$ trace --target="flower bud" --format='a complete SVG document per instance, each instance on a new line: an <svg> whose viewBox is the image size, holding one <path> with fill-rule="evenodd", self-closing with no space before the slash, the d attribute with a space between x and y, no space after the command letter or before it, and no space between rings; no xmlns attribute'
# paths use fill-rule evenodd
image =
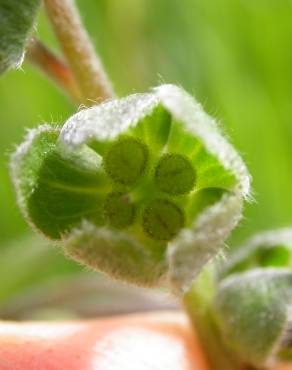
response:
<svg viewBox="0 0 292 370"><path fill-rule="evenodd" d="M190 96L180 88L170 85L163 85L145 94L137 94L107 102L79 112L71 117L61 129L46 125L30 132L26 140L12 157L12 172L20 206L28 221L37 229L50 238L62 240L66 253L83 264L122 280L142 285L159 285L166 280L177 294L188 290L196 276L207 262L217 254L220 247L240 218L243 202L249 191L249 177L245 167L239 156L218 130L216 124Z"/></svg>
<svg viewBox="0 0 292 370"><path fill-rule="evenodd" d="M292 272L291 268L292 246L292 229L282 229L259 234L249 240L242 247L238 248L225 265L219 275L220 280L217 289L213 310L223 338L227 346L231 347L238 355L242 361L260 368L271 366L277 361L291 359L292 354L291 337Z"/></svg>

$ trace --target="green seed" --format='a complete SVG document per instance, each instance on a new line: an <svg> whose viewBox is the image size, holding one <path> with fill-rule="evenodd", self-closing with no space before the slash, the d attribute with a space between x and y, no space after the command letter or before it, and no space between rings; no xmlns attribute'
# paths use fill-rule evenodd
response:
<svg viewBox="0 0 292 370"><path fill-rule="evenodd" d="M168 241L175 237L180 230L184 225L184 215L182 210L175 204L167 200L163 199L159 199L154 201L144 210L143 215L143 228L147 235L154 239Z"/></svg>
<svg viewBox="0 0 292 370"><path fill-rule="evenodd" d="M115 182L124 185L130 185L134 184L145 171L149 155L147 146L141 142L133 138L130 137L121 139L115 143L114 143L105 156L104 161L104 167L109 177Z"/></svg>
<svg viewBox="0 0 292 370"><path fill-rule="evenodd" d="M112 227L121 229L130 226L134 222L135 214L135 206L130 200L128 195L123 193L115 192L108 195L105 201L104 208L106 218L108 222Z"/></svg>
<svg viewBox="0 0 292 370"><path fill-rule="evenodd" d="M165 154L159 161L155 171L155 180L156 184L160 190L169 194L174 195L178 195L185 194L191 191L195 184L196 177L196 173L191 163L188 159L181 155L177 154Z"/></svg>

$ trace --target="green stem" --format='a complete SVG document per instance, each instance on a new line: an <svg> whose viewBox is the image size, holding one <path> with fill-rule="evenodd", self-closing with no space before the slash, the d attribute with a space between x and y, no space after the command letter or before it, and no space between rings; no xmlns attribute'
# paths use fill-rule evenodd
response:
<svg viewBox="0 0 292 370"><path fill-rule="evenodd" d="M65 56L73 74L77 84L83 96L83 103L87 106L112 98L114 96L111 85L105 73L100 60L96 54L93 46L85 29L82 24L80 17L73 0L45 0L44 2L48 15L53 26L54 30L63 50Z"/></svg>
<svg viewBox="0 0 292 370"><path fill-rule="evenodd" d="M214 292L214 288L213 277L210 271L205 270L187 293L183 296L183 304L188 314L205 351L209 365L210 370L240 370L247 369L232 352L227 349L222 340L213 316L211 304Z"/></svg>

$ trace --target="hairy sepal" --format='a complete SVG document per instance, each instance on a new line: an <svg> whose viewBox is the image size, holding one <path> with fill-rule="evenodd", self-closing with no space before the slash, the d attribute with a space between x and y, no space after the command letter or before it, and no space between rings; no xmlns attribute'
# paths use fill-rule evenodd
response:
<svg viewBox="0 0 292 370"><path fill-rule="evenodd" d="M41 0L0 0L0 74L10 68L15 68L20 66L24 57L24 50L34 24L37 13L41 3Z"/></svg>
<svg viewBox="0 0 292 370"><path fill-rule="evenodd" d="M231 232L240 220L241 216L243 201L241 198L231 193L227 193L222 196L220 200L213 205L204 209L194 222L191 228L183 230L174 241L169 245L168 256L170 266L170 270L169 278L175 291L186 293L191 287L192 283L195 278L201 271L204 265L211 261L218 252Z"/></svg>
<svg viewBox="0 0 292 370"><path fill-rule="evenodd" d="M80 228L73 230L70 236L66 241L64 249L67 255L84 265L88 266L94 270L103 272L109 275L116 280L123 280L138 285L149 287L160 285L164 282L166 274L167 268L166 260L160 256L157 256L146 249L135 239L125 233L117 231L114 234L111 229L103 228L98 228L84 220Z"/></svg>
<svg viewBox="0 0 292 370"><path fill-rule="evenodd" d="M202 108L194 99L181 89L172 85L163 85L145 94L135 94L128 97L111 101L81 111L74 115L65 123L55 144L62 158L71 162L74 168L74 161L86 160L86 155L79 157L76 153L90 152L99 157L116 158L108 155L119 140L129 140L129 136L147 147L149 152L149 159L139 178L134 181L120 181L120 175L116 177L109 166L104 166L106 172L111 174L113 184L105 186L108 193L113 192L126 193L125 201L139 200L136 222L127 229L118 231L104 224L95 222L96 215L90 219L83 208L79 218L70 221L69 213L65 215L68 219L58 232L54 231L54 235L64 241L67 254L88 266L105 272L119 279L144 285L158 285L162 282L161 275L165 276L174 291L179 294L187 291L203 266L217 254L224 241L240 219L244 199L249 195L249 175L240 157L219 131L216 122L205 113ZM172 237L172 230L167 231L167 235L171 235L172 240L161 240L154 234L144 234L138 219L147 205L169 202L184 212L185 226ZM154 188L160 181L148 181L154 175L160 156L169 154L184 156L195 169L195 182L187 186L187 194L180 190L178 194L164 181L164 187ZM133 241L134 254L128 265L122 261L130 250L129 243L118 243L120 234L123 241L125 237ZM16 162L26 161L25 157L15 156L13 167L20 168ZM44 198L38 205L45 212L49 206ZM37 227L49 237L55 236L44 229L46 224ZM137 258L137 266L141 266L141 278L133 262ZM14 171L14 182L19 185L19 175ZM161 266L167 266L162 275L150 271L161 271ZM30 213L27 217L35 224L39 223ZM98 170L102 178L104 174L102 166ZM115 254L114 240L117 242L117 253ZM163 220L161 225L172 224ZM23 193L18 196L22 204ZM112 252L105 255L105 249ZM164 194L164 189L172 189ZM142 269L143 259L146 267ZM91 257L87 258L86 249ZM113 259L110 267L110 255ZM141 197L146 201L141 203Z"/></svg>
<svg viewBox="0 0 292 370"><path fill-rule="evenodd" d="M107 182L100 170L100 162L98 156L92 154L92 150L85 147L70 154L56 142L59 136L60 128L44 125L28 132L26 139L18 148L12 157L11 166L12 177L14 181L19 206L28 222L35 228L51 239L59 239L66 238L67 234L71 232L72 228L77 226L85 219L91 220L98 226L103 224L102 199L103 188L107 187Z"/></svg>
<svg viewBox="0 0 292 370"><path fill-rule="evenodd" d="M29 210L27 206L28 199L33 192L38 182L38 173L41 166L42 160L41 152L43 152L43 157L46 157L46 152L41 150L39 152L37 147L35 156L34 153L37 140L43 135L47 134L52 137L58 137L59 133L59 129L46 124L34 129L28 131L22 144L18 146L16 151L12 155L10 164L11 174L15 189L18 203L18 205L23 215L33 228L35 228L34 222L30 220ZM30 163L29 156L37 158L34 163Z"/></svg>
<svg viewBox="0 0 292 370"><path fill-rule="evenodd" d="M289 350L289 332L291 329L291 319L290 315L292 299L292 292L291 288L292 280L292 274L290 270L286 269L262 268L258 268L246 272L234 274L227 277L221 281L218 287L214 305L214 313L226 344L235 350L244 362L260 367L265 366L272 365L280 355L283 350Z"/></svg>
<svg viewBox="0 0 292 370"><path fill-rule="evenodd" d="M267 231L259 233L252 237L246 242L235 250L229 257L220 272L220 276L221 278L229 275L233 273L239 272L259 267L277 267L292 268L292 228L283 228L281 229Z"/></svg>

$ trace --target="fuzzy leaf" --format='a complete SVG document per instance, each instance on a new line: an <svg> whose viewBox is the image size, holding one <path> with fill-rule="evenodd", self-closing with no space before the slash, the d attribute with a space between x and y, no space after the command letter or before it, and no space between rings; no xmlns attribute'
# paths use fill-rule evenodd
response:
<svg viewBox="0 0 292 370"><path fill-rule="evenodd" d="M107 102L79 112L71 117L56 135L56 129L47 126L31 132L12 159L12 171L20 206L30 222L49 238L63 239L67 254L85 264L123 280L144 284L158 285L166 277L174 290L181 292L187 290L205 263L217 254L220 247L240 218L243 201L249 191L249 178L246 168L236 152L220 133L216 124L189 95L180 88L170 85L163 85L146 94L135 94L128 97Z"/></svg>
<svg viewBox="0 0 292 370"><path fill-rule="evenodd" d="M24 55L24 49L31 32L41 1L39 0L0 0L0 74L9 68L21 66Z"/></svg>
<svg viewBox="0 0 292 370"><path fill-rule="evenodd" d="M228 345L234 349L245 362L258 366L267 365L272 362L274 358L288 343L285 344L287 334L291 328L291 321L290 314L292 299L292 272L286 269L258 268L242 273L234 274L222 280L218 288L214 306L214 311L220 328Z"/></svg>

